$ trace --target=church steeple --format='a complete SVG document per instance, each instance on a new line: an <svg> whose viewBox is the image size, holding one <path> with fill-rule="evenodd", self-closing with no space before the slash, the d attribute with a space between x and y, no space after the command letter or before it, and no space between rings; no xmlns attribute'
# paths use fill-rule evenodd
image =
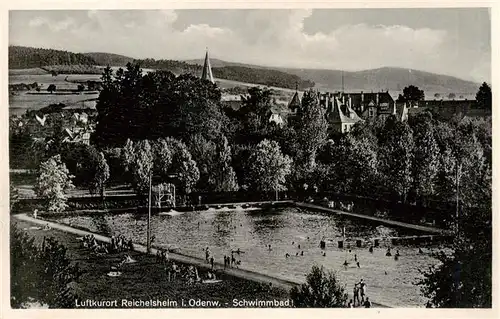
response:
<svg viewBox="0 0 500 319"><path fill-rule="evenodd" d="M208 49L207 47L206 54L201 78L210 81L211 83L215 83L212 72L209 58Z"/></svg>

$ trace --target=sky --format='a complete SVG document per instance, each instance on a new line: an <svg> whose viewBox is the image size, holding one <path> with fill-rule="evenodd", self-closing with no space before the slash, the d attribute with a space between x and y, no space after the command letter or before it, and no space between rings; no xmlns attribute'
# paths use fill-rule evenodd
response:
<svg viewBox="0 0 500 319"><path fill-rule="evenodd" d="M63 10L9 11L9 44L66 50L76 52L106 52L126 55L135 58L190 59L203 58L207 47L211 57L229 61L279 67L339 69L352 71L383 67L402 67L449 75L477 82L491 82L491 32L489 11L485 8L435 8L421 9L270 9L244 10L240 9L168 10L109 10L67 11Z"/></svg>

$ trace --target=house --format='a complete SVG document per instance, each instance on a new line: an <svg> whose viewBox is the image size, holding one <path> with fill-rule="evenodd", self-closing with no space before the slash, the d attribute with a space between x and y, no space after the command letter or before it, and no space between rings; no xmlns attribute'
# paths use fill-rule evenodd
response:
<svg viewBox="0 0 500 319"><path fill-rule="evenodd" d="M327 105L327 112L326 116L330 126L330 130L336 132L341 133L345 133L349 132L356 123L363 121L350 106L350 102L345 100L334 96L332 100L325 100L325 104Z"/></svg>
<svg viewBox="0 0 500 319"><path fill-rule="evenodd" d="M342 102L347 104L363 119L368 119L378 117L385 118L392 114L396 114L396 103L388 91L366 93L362 91L358 93L356 92L343 93L345 92L329 93L331 92L323 93L318 93L319 104L328 109L330 103L336 98L339 98Z"/></svg>
<svg viewBox="0 0 500 319"><path fill-rule="evenodd" d="M281 115L281 114L273 112L269 118L269 123L273 122L277 125L280 126L284 125L285 121Z"/></svg>

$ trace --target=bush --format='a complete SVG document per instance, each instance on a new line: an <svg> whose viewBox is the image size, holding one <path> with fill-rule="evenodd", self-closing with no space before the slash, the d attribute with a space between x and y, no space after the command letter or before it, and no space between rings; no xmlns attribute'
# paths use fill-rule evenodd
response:
<svg viewBox="0 0 500 319"><path fill-rule="evenodd" d="M34 240L14 226L11 227L11 304L12 308L26 308L28 303L36 302L51 308L73 308L77 295L73 288L75 283L82 274L77 265L70 265L70 261L66 256L66 248L51 237L45 238L40 248L34 242Z"/></svg>
<svg viewBox="0 0 500 319"><path fill-rule="evenodd" d="M294 287L290 292L290 296L293 302L294 307L303 308L334 308L345 307L348 296L345 290L345 287L341 286L333 272L325 272L323 267L313 266L311 272L307 275L306 282L299 287Z"/></svg>

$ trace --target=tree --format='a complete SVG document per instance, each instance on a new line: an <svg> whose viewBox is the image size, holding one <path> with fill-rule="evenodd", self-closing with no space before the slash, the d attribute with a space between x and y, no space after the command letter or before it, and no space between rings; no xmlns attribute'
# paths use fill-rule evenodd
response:
<svg viewBox="0 0 500 319"><path fill-rule="evenodd" d="M66 202L67 200L66 191L74 187L71 180L73 177L69 172L64 163L62 163L60 155L55 155L45 162L41 163L39 170L39 174L34 188L36 195L40 198L44 199L45 203L45 209L50 212L62 212L67 206Z"/></svg>
<svg viewBox="0 0 500 319"><path fill-rule="evenodd" d="M327 136L328 124L325 115L325 110L314 100L314 91L309 91L304 93L302 100L302 106L298 114L298 120L296 124L297 140L301 154L300 162L313 167L315 164L316 153L318 149L324 142Z"/></svg>
<svg viewBox="0 0 500 319"><path fill-rule="evenodd" d="M210 141L205 138L200 133L195 135L191 136L188 142L188 148L193 158L196 162L199 170L200 176L199 180L197 184L197 189L202 191L206 191L213 190L215 185L214 177L213 175L216 158L216 146L214 142Z"/></svg>
<svg viewBox="0 0 500 319"><path fill-rule="evenodd" d="M424 296L429 298L428 305L441 308L492 308L492 226L491 201L473 209L467 208L461 212L459 231L456 235L451 248L451 254L441 251L435 256L441 263L422 272L423 278L417 282Z"/></svg>
<svg viewBox="0 0 500 319"><path fill-rule="evenodd" d="M239 120L243 123L242 129L240 133L240 141L246 143L255 143L259 142L263 139L269 125L269 119L271 112L273 93L270 89L266 88L263 89L259 87L252 87L248 89L248 95L244 96L241 96L243 106L239 109L238 116Z"/></svg>
<svg viewBox="0 0 500 319"><path fill-rule="evenodd" d="M441 95L439 93L435 93L434 96L437 100L438 97L439 99Z"/></svg>
<svg viewBox="0 0 500 319"><path fill-rule="evenodd" d="M290 296L293 302L293 306L299 308L340 308L345 306L348 296L345 287L341 286L334 272L325 272L324 267L313 266L311 271L306 278L306 282L299 287L293 287L290 292Z"/></svg>
<svg viewBox="0 0 500 319"><path fill-rule="evenodd" d="M249 160L249 177L252 188L259 191L281 191L286 189L285 184L286 178L291 172L291 167L292 161L290 157L282 154L279 146L277 142L268 140L264 140L255 147L250 156Z"/></svg>
<svg viewBox="0 0 500 319"><path fill-rule="evenodd" d="M492 110L492 94L491 87L485 82L483 82L478 91L476 94L476 102L477 108L488 110Z"/></svg>
<svg viewBox="0 0 500 319"><path fill-rule="evenodd" d="M104 193L105 185L110 176L110 170L103 152L99 152L97 159L94 178L93 177L93 182L95 189L99 190L101 198L104 199Z"/></svg>
<svg viewBox="0 0 500 319"><path fill-rule="evenodd" d="M425 99L425 95L423 90L420 90L418 87L411 85L403 89L403 93L402 95L400 94L398 98L398 101L403 102L409 102L412 104L415 102L417 102Z"/></svg>
<svg viewBox="0 0 500 319"><path fill-rule="evenodd" d="M216 175L216 184L215 191L222 191L224 192L237 191L239 188L237 180L236 175L231 165L232 156L231 155L231 148L226 137L222 136L218 141L216 149L217 155L217 166L215 171Z"/></svg>
<svg viewBox="0 0 500 319"><path fill-rule="evenodd" d="M221 93L215 84L202 80L197 77L187 74L183 74L176 77L173 73L166 71L157 71L143 75L138 64L127 64L126 70L120 69L114 73L109 67L105 69L102 76L102 87L97 105L98 114L96 130L97 142L101 145L123 145L127 138L134 140L155 140L159 138L170 137L186 140L190 136L198 133L211 140L224 133L228 128L228 121L220 106Z"/></svg>
<svg viewBox="0 0 500 319"><path fill-rule="evenodd" d="M79 92L83 92L85 88L86 87L82 84L78 84L77 87L77 91Z"/></svg>
<svg viewBox="0 0 500 319"><path fill-rule="evenodd" d="M52 94L55 90L56 92L56 86L54 84L50 84L47 89L47 91L51 93Z"/></svg>
<svg viewBox="0 0 500 319"><path fill-rule="evenodd" d="M149 189L149 179L152 177L154 160L152 151L151 146L148 140L141 140L134 144L133 153L130 160L129 169L132 175L132 183L134 188L138 194L146 194Z"/></svg>
<svg viewBox="0 0 500 319"><path fill-rule="evenodd" d="M439 166L439 149L434 136L434 127L431 113L425 112L411 118L411 122L410 125L413 131L414 144L412 169L413 167L413 174L414 190L417 197L427 197L434 194L434 187L435 179L437 175Z"/></svg>
<svg viewBox="0 0 500 319"><path fill-rule="evenodd" d="M51 237L44 239L40 247L34 243L34 239L19 230L16 226L11 225L11 241L10 246L11 250L11 271L10 275L11 283L11 304L12 308L24 308L29 306L29 303L37 302L43 305L47 305L51 308L75 308L75 300L79 297L78 296L74 285L83 273L81 269L76 265L71 265L70 261L66 255L66 248Z"/></svg>
<svg viewBox="0 0 500 319"><path fill-rule="evenodd" d="M186 145L180 141L172 138L165 138L166 141L173 154L172 159L171 172L177 175L177 177L181 184L183 191L188 194L191 192L194 186L198 181L200 177L199 170L196 163L192 158L191 154L190 154Z"/></svg>
<svg viewBox="0 0 500 319"><path fill-rule="evenodd" d="M448 96L449 99L455 99L456 95L455 93L449 93Z"/></svg>
<svg viewBox="0 0 500 319"><path fill-rule="evenodd" d="M386 122L383 135L380 142L379 155L380 170L386 186L391 193L398 196L402 202L406 202L406 199L413 182L412 167L414 143L413 138L413 134L411 129L406 122L399 122L392 115Z"/></svg>

